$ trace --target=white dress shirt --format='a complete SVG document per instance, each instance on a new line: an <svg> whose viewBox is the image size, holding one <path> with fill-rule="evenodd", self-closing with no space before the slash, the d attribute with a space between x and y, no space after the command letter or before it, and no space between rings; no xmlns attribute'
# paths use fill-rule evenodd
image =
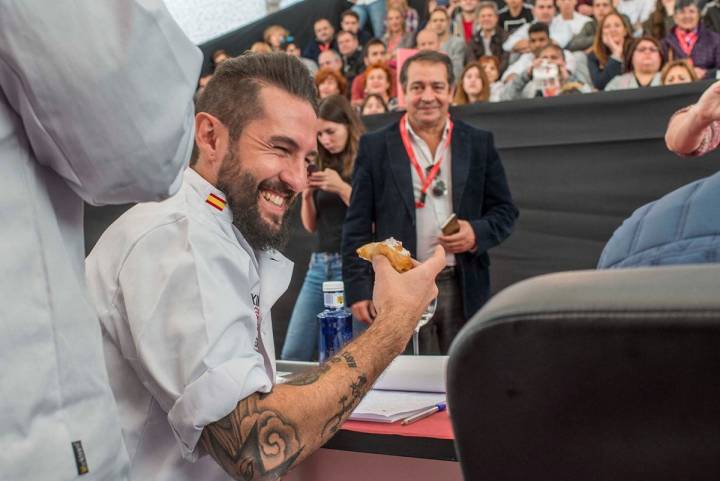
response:
<svg viewBox="0 0 720 481"><path fill-rule="evenodd" d="M588 22L592 19L589 17L574 11L572 18L568 20L564 18L560 14L555 17L559 23L566 23L570 27L573 36L579 34L584 26Z"/></svg>
<svg viewBox="0 0 720 481"><path fill-rule="evenodd" d="M411 144L417 160L423 171L443 157L438 178L444 182L447 189L445 195L438 197L434 196L432 192L433 181L427 191L424 208L416 208L417 259L422 262L432 256L435 248L439 243L437 238L442 234L440 229L442 225L453 212L452 201L452 178L451 174L452 158L450 144L445 148L450 124L446 123L441 140L433 156L427 143L414 132L407 117L405 121ZM413 165L408 165L412 175L414 199L419 200L422 187L421 181ZM446 258L448 266L455 266L455 254L447 253Z"/></svg>
<svg viewBox="0 0 720 481"><path fill-rule="evenodd" d="M122 1L73 0L35 1L0 1L0 158L2 162L0 221L2 245L0 260L0 323L3 329L0 338L0 481L128 480L128 460L103 358L101 333L95 312L87 296L84 277L83 201L96 204L160 200L177 191L193 144L193 96L203 57L175 23L160 0ZM75 458L86 463L89 471L82 475Z"/></svg>
<svg viewBox="0 0 720 481"><path fill-rule="evenodd" d="M567 23L559 21L557 16L555 16L549 26L550 38L559 46L564 48L569 42L573 35L570 27ZM508 52L512 52L513 48L518 41L530 38L528 33L531 23L527 23L514 31L503 44L503 49Z"/></svg>
<svg viewBox="0 0 720 481"><path fill-rule="evenodd" d="M534 53L528 52L523 54L505 70L501 78L504 82L510 75L520 75L524 72L529 70L535 58ZM575 72L577 64L576 61L576 57L569 51L563 49L563 54L565 61L566 69L570 72Z"/></svg>
<svg viewBox="0 0 720 481"><path fill-rule="evenodd" d="M230 480L228 476L212 458L206 455L199 458L198 443L203 427L228 415L241 400L256 392L269 393L274 381L275 359L270 308L288 287L292 273L292 263L276 251L254 252L233 223L229 206L220 209L208 203L209 196L225 199L224 195L193 170L186 169L183 186L177 195L163 202L139 204L120 217L101 237L86 262L88 286L102 325L106 360L112 388L118 403L125 442L131 459L131 473L134 480L171 481Z"/></svg>

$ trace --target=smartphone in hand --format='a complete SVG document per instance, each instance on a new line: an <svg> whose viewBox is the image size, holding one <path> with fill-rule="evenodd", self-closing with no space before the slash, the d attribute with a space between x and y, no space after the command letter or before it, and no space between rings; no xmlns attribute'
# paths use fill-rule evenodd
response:
<svg viewBox="0 0 720 481"><path fill-rule="evenodd" d="M460 228L459 222L456 213L452 213L441 226L441 230L444 235L451 235L459 232Z"/></svg>

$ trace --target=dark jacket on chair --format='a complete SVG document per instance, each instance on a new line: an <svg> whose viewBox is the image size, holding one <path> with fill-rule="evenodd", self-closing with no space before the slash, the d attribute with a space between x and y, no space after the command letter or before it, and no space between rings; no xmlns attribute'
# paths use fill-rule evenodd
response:
<svg viewBox="0 0 720 481"><path fill-rule="evenodd" d="M415 258L417 245L415 206L410 162L400 136L398 121L381 130L364 135L361 139L353 177L353 190L344 225L342 247L346 305L350 306L355 302L371 299L373 282L370 263L359 258L354 251L365 243L390 237L398 238ZM502 164L494 145L492 134L472 127L460 121L455 121L451 141L452 205L459 219L469 221L476 235L477 251L456 254L456 268L463 299L464 314L467 320L487 301L490 292L488 250L505 240L511 233L518 211L513 203Z"/></svg>

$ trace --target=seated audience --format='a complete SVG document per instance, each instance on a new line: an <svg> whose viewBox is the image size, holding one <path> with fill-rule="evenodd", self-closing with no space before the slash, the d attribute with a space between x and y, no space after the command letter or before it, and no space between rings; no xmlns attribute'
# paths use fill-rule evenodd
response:
<svg viewBox="0 0 720 481"><path fill-rule="evenodd" d="M324 309L322 282L342 280L342 263L340 251L342 226L352 190L350 183L360 138L365 129L347 100L343 96L334 95L326 98L320 103L318 111L318 143L317 170L308 176L308 186L301 194L301 219L303 226L308 232L317 233L317 242L291 316L281 356L284 360L309 361L316 359L318 351L317 341L319 328L316 315Z"/></svg>
<svg viewBox="0 0 720 481"><path fill-rule="evenodd" d="M263 38L264 42L270 46L271 50L275 52L282 51L282 45L285 38L289 35L289 31L283 27L279 25L271 25L264 30L263 34Z"/></svg>
<svg viewBox="0 0 720 481"><path fill-rule="evenodd" d="M355 0L351 9L359 15L359 30L363 30L368 19L369 19L372 29L375 38L382 38L385 32L385 26L386 4L385 0Z"/></svg>
<svg viewBox="0 0 720 481"><path fill-rule="evenodd" d="M576 10L581 14L587 16L592 16L593 13L592 8L592 0L578 0Z"/></svg>
<svg viewBox="0 0 720 481"><path fill-rule="evenodd" d="M336 40L342 60L342 73L351 84L355 77L364 70L365 66L363 62L363 51L355 34L348 31L341 30L336 36Z"/></svg>
<svg viewBox="0 0 720 481"><path fill-rule="evenodd" d="M704 5L701 15L705 26L712 31L720 33L720 0L712 0Z"/></svg>
<svg viewBox="0 0 720 481"><path fill-rule="evenodd" d="M457 80L453 102L453 105L464 105L482 102L488 102L490 97L490 83L483 68L479 62L468 63Z"/></svg>
<svg viewBox="0 0 720 481"><path fill-rule="evenodd" d="M330 69L334 70L338 72L342 72L343 62L338 52L332 49L328 49L320 53L318 60L318 64L320 69Z"/></svg>
<svg viewBox="0 0 720 481"><path fill-rule="evenodd" d="M537 23L546 23L549 27L550 38L558 45L563 48L568 44L573 35L571 30L567 23L562 22L555 16L556 10L553 0L536 0L533 9L533 20L532 24L526 24L514 31L504 43L503 47L506 52L525 53L530 51L528 36L530 25Z"/></svg>
<svg viewBox="0 0 720 481"><path fill-rule="evenodd" d="M213 65L214 68L216 68L223 62L230 58L231 57L227 54L225 50L217 50L215 51L214 51L211 58Z"/></svg>
<svg viewBox="0 0 720 481"><path fill-rule="evenodd" d="M334 29L330 21L324 18L321 18L314 21L313 28L315 36L313 40L307 45L303 51L302 56L318 62L320 53L326 50L331 49L338 50L334 40Z"/></svg>
<svg viewBox="0 0 720 481"><path fill-rule="evenodd" d="M505 88L503 92L503 100L511 100L523 98L548 97L559 95L564 92L591 92L590 88L567 70L565 62L563 49L556 45L550 44L542 49L530 68L514 78ZM538 77L542 73L544 77Z"/></svg>
<svg viewBox="0 0 720 481"><path fill-rule="evenodd" d="M387 53L385 45L381 40L373 39L368 43L363 50L363 61L366 68L370 65L387 62ZM365 71L354 78L351 88L351 102L353 106L358 107L363 101L365 93ZM394 70L391 77L395 78ZM393 96L395 89L393 82Z"/></svg>
<svg viewBox="0 0 720 481"><path fill-rule="evenodd" d="M347 10L341 13L340 24L341 31L353 33L356 37L360 45L363 46L373 37L365 30L360 28L360 16L353 10Z"/></svg>
<svg viewBox="0 0 720 481"><path fill-rule="evenodd" d="M419 28L420 17L416 9L409 6L407 0L386 0L388 10L393 9L399 10L402 14L405 22L405 28L406 32L413 33L417 32Z"/></svg>
<svg viewBox="0 0 720 481"><path fill-rule="evenodd" d="M557 6L559 12L555 19L559 22L565 23L569 26L573 36L579 34L586 23L590 21L591 18L576 11L577 0L556 0Z"/></svg>
<svg viewBox="0 0 720 481"><path fill-rule="evenodd" d="M500 61L500 70L504 71L508 64L509 60L509 54L503 50L503 44L507 38L508 34L498 26L498 14L496 2L491 1L482 1L479 7L478 22L479 28L468 45L468 56L471 61L476 60L484 56L496 56Z"/></svg>
<svg viewBox="0 0 720 481"><path fill-rule="evenodd" d="M695 71L689 63L685 60L674 60L676 61L669 62L664 66L661 72L661 81L662 85L669 85L689 83L698 80Z"/></svg>
<svg viewBox="0 0 720 481"><path fill-rule="evenodd" d="M450 18L447 10L441 7L436 7L430 12L427 28L434 31L438 36L440 44L440 51L448 55L453 65L453 69L456 75L461 72L465 61L466 53L466 45L463 39L449 34Z"/></svg>
<svg viewBox="0 0 720 481"><path fill-rule="evenodd" d="M477 60L483 68L484 71L490 85L490 95L489 102L497 102L501 100L502 94L505 84L500 79L499 61L498 61L497 57L491 56L484 56Z"/></svg>
<svg viewBox="0 0 720 481"><path fill-rule="evenodd" d="M662 41L675 25L674 20L675 0L657 0L655 9L651 14L647 21L643 22L643 35L653 37L660 41Z"/></svg>
<svg viewBox="0 0 720 481"><path fill-rule="evenodd" d="M286 54L294 56L298 58L308 70L312 78L316 74L318 70L318 66L316 62L310 59L301 56L301 51L299 47L295 42L293 36L289 36L284 39L282 46L282 49Z"/></svg>
<svg viewBox="0 0 720 481"><path fill-rule="evenodd" d="M548 25L541 22L530 24L528 31L528 40L529 52L523 54L513 63L509 66L502 75L502 80L506 83L510 81L516 76L521 74L525 71L530 68L533 62L538 55L540 50L546 46L551 44ZM575 58L569 51L564 54L567 69L572 72L576 72L576 65Z"/></svg>
<svg viewBox="0 0 720 481"><path fill-rule="evenodd" d="M626 73L616 76L606 85L605 90L608 91L661 85L660 71L663 61L661 46L658 40L653 37L648 36L632 41L625 57L625 63Z"/></svg>
<svg viewBox="0 0 720 481"><path fill-rule="evenodd" d="M613 10L613 4L612 0L593 0L592 5L592 18L584 25L579 33L574 35L566 47L566 49L573 52L578 51L589 51L592 47L593 43L599 23Z"/></svg>
<svg viewBox="0 0 720 481"><path fill-rule="evenodd" d="M250 48L249 51L253 53L270 53L272 52L271 48L267 43L260 41L253 43Z"/></svg>
<svg viewBox="0 0 720 481"><path fill-rule="evenodd" d="M383 97L377 94L367 94L360 107L361 116L388 113L388 107L383 98Z"/></svg>
<svg viewBox="0 0 720 481"><path fill-rule="evenodd" d="M592 50L587 57L587 63L593 85L599 90L603 90L612 78L623 73L624 67L624 50L631 40L631 27L622 15L615 11L606 16L600 24L595 37Z"/></svg>
<svg viewBox="0 0 720 481"><path fill-rule="evenodd" d="M366 68L365 73L365 91L364 95L373 94L380 95L388 107L389 112L397 109L397 101L392 95L393 78L390 70L385 64L381 63L372 65Z"/></svg>
<svg viewBox="0 0 720 481"><path fill-rule="evenodd" d="M499 17L499 24L502 29L509 34L511 34L518 28L533 21L532 4L528 3L524 3L524 0L505 0L505 6L498 11Z"/></svg>
<svg viewBox="0 0 720 481"><path fill-rule="evenodd" d="M720 65L720 34L709 29L700 23L700 15L698 6L695 0L677 0L674 15L675 25L663 40L663 45L667 52L668 60L689 59L692 63L699 78L707 78L714 77L715 71Z"/></svg>
<svg viewBox="0 0 720 481"><path fill-rule="evenodd" d="M477 20L479 0L460 0L459 5L452 14L450 30L453 36L457 37L463 40L466 44L470 42L477 29Z"/></svg>
<svg viewBox="0 0 720 481"><path fill-rule="evenodd" d="M340 72L331 68L321 68L315 76L315 84L318 90L318 95L321 100L332 95L344 95L347 87L347 82Z"/></svg>
<svg viewBox="0 0 720 481"><path fill-rule="evenodd" d="M414 44L414 37L412 33L406 31L404 22L405 22L403 14L399 9L389 8L387 12L386 21L386 32L383 38L390 64L394 66L394 61L395 51L399 48L411 48Z"/></svg>
<svg viewBox="0 0 720 481"><path fill-rule="evenodd" d="M415 48L419 50L423 50L440 51L439 36L432 30L428 29L424 29L417 33L416 39L416 43Z"/></svg>

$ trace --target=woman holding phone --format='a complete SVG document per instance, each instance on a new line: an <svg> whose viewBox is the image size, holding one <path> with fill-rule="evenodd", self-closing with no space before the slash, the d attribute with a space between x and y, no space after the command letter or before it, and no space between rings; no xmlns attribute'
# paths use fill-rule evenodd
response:
<svg viewBox="0 0 720 481"><path fill-rule="evenodd" d="M307 273L292 314L281 356L283 360L310 361L317 355L317 339L318 327L316 315L324 309L322 282L342 280L342 268L340 251L342 226L352 190L350 180L358 147L359 139L364 130L361 123L347 99L339 95L332 95L322 100L319 107L318 122L318 153L317 169L308 176L308 188L302 193L301 219L306 231L317 232L317 246L312 255Z"/></svg>

